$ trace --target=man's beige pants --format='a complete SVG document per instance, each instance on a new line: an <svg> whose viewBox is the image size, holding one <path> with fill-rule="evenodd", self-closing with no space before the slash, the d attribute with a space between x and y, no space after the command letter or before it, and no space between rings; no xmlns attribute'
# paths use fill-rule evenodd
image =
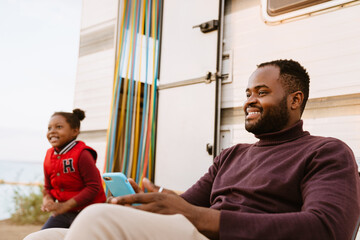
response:
<svg viewBox="0 0 360 240"><path fill-rule="evenodd" d="M131 240L141 240L152 239L160 240L164 239L195 240L203 240L208 239L198 231L184 216L179 214L173 215L166 215L156 214L118 205L106 204L94 204L84 209L76 218L69 229L57 228L45 229L31 234L24 238L24 240L83 240L118 240L122 239Z"/></svg>

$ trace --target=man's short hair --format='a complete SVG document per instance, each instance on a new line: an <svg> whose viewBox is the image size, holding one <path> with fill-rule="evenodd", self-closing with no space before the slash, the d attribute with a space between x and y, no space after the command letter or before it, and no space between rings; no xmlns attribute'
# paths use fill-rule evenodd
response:
<svg viewBox="0 0 360 240"><path fill-rule="evenodd" d="M299 91L303 92L304 96L303 102L301 106L301 114L303 113L307 101L309 96L309 89L310 79L308 74L305 68L296 61L289 59L291 60L276 60L259 64L258 68L266 66L271 65L279 67L280 71L280 76L279 78L285 90L289 94L294 92Z"/></svg>

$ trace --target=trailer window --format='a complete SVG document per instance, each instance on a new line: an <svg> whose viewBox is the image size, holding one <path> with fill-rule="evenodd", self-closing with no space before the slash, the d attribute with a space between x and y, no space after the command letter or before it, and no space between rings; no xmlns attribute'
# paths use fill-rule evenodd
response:
<svg viewBox="0 0 360 240"><path fill-rule="evenodd" d="M326 10L340 8L338 7L350 6L353 1L351 0L261 0L262 15L265 22L271 23L276 22L280 22L284 20L296 18L296 17L309 15Z"/></svg>
<svg viewBox="0 0 360 240"><path fill-rule="evenodd" d="M331 1L329 0L267 0L267 13L271 16L275 16L286 13L301 9L315 5L325 2Z"/></svg>

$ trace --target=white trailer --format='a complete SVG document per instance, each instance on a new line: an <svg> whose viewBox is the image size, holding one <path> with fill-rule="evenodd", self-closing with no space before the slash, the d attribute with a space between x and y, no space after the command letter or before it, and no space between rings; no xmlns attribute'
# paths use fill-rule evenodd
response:
<svg viewBox="0 0 360 240"><path fill-rule="evenodd" d="M320 4L302 8L302 4L307 6L310 1L297 1L294 12L290 6L281 6L285 1L228 0L223 2L215 1L177 1L165 1L163 24L158 119L156 181L161 185L183 190L188 187L205 172L215 154L225 148L237 143L257 141L254 136L244 130L244 114L242 108L245 97L245 90L248 78L259 63L277 59L295 59L307 68L311 78L309 101L303 116L305 129L315 135L334 136L346 142L353 150L357 159L360 160L360 10L359 1L324 1ZM191 27L215 19L219 19L219 31L204 33ZM217 75L218 87L215 81L208 82L205 77L207 72ZM213 154L209 155L206 150L209 143L213 148ZM160 88L164 83L167 88ZM216 63L220 64L216 70Z"/></svg>
<svg viewBox="0 0 360 240"><path fill-rule="evenodd" d="M156 146L155 182L165 187L182 191L187 188L206 172L216 154L225 148L237 143L257 141L252 135L244 130L244 114L242 110L248 78L259 63L276 59L295 59L308 69L311 79L309 100L303 116L305 129L314 135L332 136L341 139L349 145L355 153L356 159L360 160L360 1L347 1L343 0L323 1L296 0L292 1L256 0L184 0L180 1L164 0L162 25L160 73L159 79ZM87 118L83 125L81 137L99 152L99 168L103 168L114 75L117 21L119 17L118 8L121 2L117 0L83 0L83 8L81 36L75 97L75 107L80 107L86 110Z"/></svg>

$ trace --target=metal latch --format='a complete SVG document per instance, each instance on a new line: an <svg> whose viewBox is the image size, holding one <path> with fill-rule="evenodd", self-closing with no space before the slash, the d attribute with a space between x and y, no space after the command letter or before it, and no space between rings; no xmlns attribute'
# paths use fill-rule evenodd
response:
<svg viewBox="0 0 360 240"><path fill-rule="evenodd" d="M205 83L211 83L211 82L216 80L216 73L214 73L214 74L209 71L208 71L205 76Z"/></svg>
<svg viewBox="0 0 360 240"><path fill-rule="evenodd" d="M211 154L212 156L213 150L213 146L209 143L208 142L206 146L206 150L210 156Z"/></svg>
<svg viewBox="0 0 360 240"><path fill-rule="evenodd" d="M210 21L202 23L198 25L193 26L193 28L201 27L200 28L201 32L205 33L213 31L218 29L218 20L210 20Z"/></svg>

